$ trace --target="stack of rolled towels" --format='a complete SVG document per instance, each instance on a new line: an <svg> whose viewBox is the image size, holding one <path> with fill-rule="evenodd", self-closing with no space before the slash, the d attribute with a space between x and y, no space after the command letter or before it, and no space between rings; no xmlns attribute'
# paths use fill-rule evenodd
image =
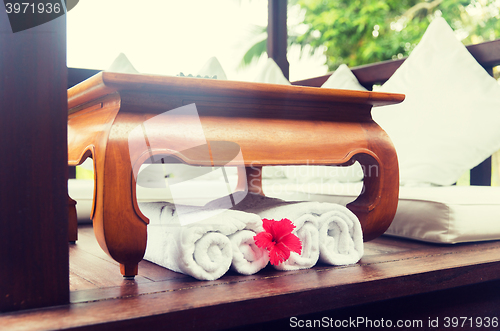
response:
<svg viewBox="0 0 500 331"><path fill-rule="evenodd" d="M254 238L258 233L264 231L262 219L273 219L278 221L284 218L291 220L295 227L292 233L301 240L302 249L300 254L292 251L286 261L272 266L279 270L294 270L311 268L319 262L331 265L342 265L353 264L359 261L363 254L363 243L361 226L356 216L344 206L330 203L314 202L290 202L244 192L237 192L233 195L246 195L242 197L233 196L233 199L240 202L230 209L224 209L228 197L213 201L202 207L194 207L182 206L182 216L198 220L187 224L181 223L178 211L180 206L166 202L139 203L140 210L150 221L148 228L148 238L145 259L174 271L184 273L200 280L214 280L220 278L230 269L244 275L254 274L269 264L269 251L256 245Z"/></svg>

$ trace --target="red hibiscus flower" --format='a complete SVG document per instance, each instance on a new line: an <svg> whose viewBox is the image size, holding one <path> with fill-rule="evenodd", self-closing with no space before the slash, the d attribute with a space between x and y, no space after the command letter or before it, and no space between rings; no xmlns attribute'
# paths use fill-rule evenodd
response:
<svg viewBox="0 0 500 331"><path fill-rule="evenodd" d="M288 219L285 218L279 221L263 219L263 227L266 232L261 232L254 236L255 244L260 248L264 248L268 250L271 264L276 265L285 261L290 257L290 252L293 251L299 254L301 254L302 245L300 239L295 235L291 233L296 226Z"/></svg>

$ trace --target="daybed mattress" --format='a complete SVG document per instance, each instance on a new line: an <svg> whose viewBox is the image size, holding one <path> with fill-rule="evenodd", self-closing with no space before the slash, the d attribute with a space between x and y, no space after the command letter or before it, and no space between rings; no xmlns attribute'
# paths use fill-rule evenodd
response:
<svg viewBox="0 0 500 331"><path fill-rule="evenodd" d="M500 187L458 186L448 186L446 187L400 187L399 202L397 212L393 222L385 234L436 243L453 243L494 240L500 239ZM354 200L362 190L362 183L322 183L292 184L285 180L263 180L263 187L266 195L289 200L311 200L338 203L344 205ZM209 181L194 181L191 188L187 185L184 192L176 193L175 202L202 205L214 197L226 195L228 191L221 187L214 189L213 182ZM79 222L89 222L92 203L93 189L93 180L69 180L69 195L77 201L77 210ZM172 197L158 190L137 186L137 201L173 201Z"/></svg>
<svg viewBox="0 0 500 331"><path fill-rule="evenodd" d="M453 243L494 240L500 239L500 187L472 186L446 186L444 187L400 187L398 207L395 218L385 234L436 243ZM301 193L295 198L338 203L344 205L354 200L362 188L362 183L346 183L342 184L317 184L301 185L295 189Z"/></svg>

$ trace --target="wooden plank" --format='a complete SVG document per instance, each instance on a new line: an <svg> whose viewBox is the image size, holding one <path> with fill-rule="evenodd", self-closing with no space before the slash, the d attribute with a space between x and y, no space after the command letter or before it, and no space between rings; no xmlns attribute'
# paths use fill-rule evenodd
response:
<svg viewBox="0 0 500 331"><path fill-rule="evenodd" d="M6 12L0 9L0 135L2 160L0 166L2 181L0 188L0 280L0 311L24 309L68 303L69 298L68 244L67 165L67 106L66 25L65 16L36 27L16 33L12 32Z"/></svg>
<svg viewBox="0 0 500 331"><path fill-rule="evenodd" d="M98 258L93 255L83 251L78 252L78 254L74 254L73 246L70 252L70 265L71 271L86 280L99 287L119 286L123 284L124 280L123 276L117 272L119 266L116 262ZM141 276L137 276L136 281L138 283L149 282L151 281Z"/></svg>
<svg viewBox="0 0 500 331"><path fill-rule="evenodd" d="M85 279L82 277L71 271L69 275L70 285L70 291L79 291L98 288L97 286L90 281Z"/></svg>
<svg viewBox="0 0 500 331"><path fill-rule="evenodd" d="M492 162L492 157L490 156L480 164L470 170L470 185L487 186L491 186Z"/></svg>
<svg viewBox="0 0 500 331"><path fill-rule="evenodd" d="M417 274L401 274L395 278L384 278L384 269L397 270L400 264L392 262L393 265L385 264L374 270L365 270L357 267L357 278L365 276L365 281L358 283L354 282L340 286L323 286L339 276L344 279L351 276L350 268L336 268L335 272L322 270L304 271L247 282L235 282L212 286L210 282L195 288L186 288L176 291L168 291L83 303L26 313L21 320L21 315L3 316L0 320L8 328L23 330L42 330L60 327L99 330L113 330L123 328L146 328L153 329L167 326L172 330L183 330L203 328L207 330L233 327L315 312L346 307L370 302L465 285L474 278L474 282L492 280L500 270L500 262L485 264L481 267L473 266L454 268ZM407 268L411 268L411 262L406 262Z"/></svg>
<svg viewBox="0 0 500 331"><path fill-rule="evenodd" d="M477 61L484 67L491 67L495 66L500 65L500 39L496 40L490 41L474 45L467 46L468 51L472 54Z"/></svg>
<svg viewBox="0 0 500 331"><path fill-rule="evenodd" d="M319 323L318 320L327 324L320 324L324 327L334 327L341 328L342 322L345 327L364 329L389 329L393 328L397 330L475 330L488 329L493 330L499 328L492 325L492 318L498 317L500 302L500 281L493 281L474 285L461 287L379 302L332 310L274 321L269 323L255 324L239 328L238 331L251 330L277 330L294 327L299 323ZM488 321L490 326L486 327Z"/></svg>
<svg viewBox="0 0 500 331"><path fill-rule="evenodd" d="M71 293L74 304L18 314L5 314L0 317L0 323L12 330L44 330L58 328L104 330L159 328L167 326L171 329L220 329L266 322L277 319L335 309L348 309L352 307L412 296L498 280L500 272L500 241L455 245L442 245L428 244L388 237L383 237L365 244L368 250L373 247L372 253L364 257L360 263L348 267L318 266L312 269L290 272L281 272L268 268L253 276L226 275L217 281L209 282L198 281L186 276L168 272L162 281L143 283L131 281L123 281L122 285L95 290L90 289ZM101 270L103 275L109 275L108 270ZM165 269L156 266L159 274ZM497 302L494 297L487 302ZM477 306L482 302L470 302Z"/></svg>
<svg viewBox="0 0 500 331"><path fill-rule="evenodd" d="M69 246L70 258L70 277L72 291L81 290L86 290L91 288L118 287L127 283L120 274L116 272L119 268L119 264L106 254L99 246L94 235L93 230L91 225L82 225L79 229L79 239L77 243ZM140 274L136 279L136 283L144 283L151 282L150 278L144 277Z"/></svg>

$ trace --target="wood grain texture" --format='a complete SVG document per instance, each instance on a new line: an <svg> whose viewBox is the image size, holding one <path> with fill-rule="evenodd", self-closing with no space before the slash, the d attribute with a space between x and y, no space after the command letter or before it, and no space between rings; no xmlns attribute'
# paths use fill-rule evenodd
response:
<svg viewBox="0 0 500 331"><path fill-rule="evenodd" d="M70 165L80 164L86 157L92 155L95 169L95 194L92 215L96 237L103 250L120 263L122 275L134 276L145 251L147 219L138 208L135 191L135 178L142 163L166 156L172 156L187 164L203 166L226 165L252 167L301 164L342 165L359 161L365 170L365 191L357 200L348 206L360 219L366 241L382 234L390 224L396 211L399 182L397 159L394 148L386 133L372 120L370 111L373 105L394 104L402 101L405 96L398 94L337 90L188 78L102 72L69 90L68 159ZM196 104L197 115L189 116L166 112L191 104ZM196 131L201 125L205 141L210 143L211 153L203 153L203 149L190 147L200 145ZM239 147L243 159L233 163L233 150L225 147L229 142ZM262 190L260 182L250 182L251 191Z"/></svg>
<svg viewBox="0 0 500 331"><path fill-rule="evenodd" d="M67 110L66 25L63 17L37 27L13 34L5 10L0 10L0 130L1 152L0 171L2 175L0 187L0 291L0 311L23 309L62 304L69 300L68 254L67 143Z"/></svg>
<svg viewBox="0 0 500 331"><path fill-rule="evenodd" d="M340 267L320 265L308 270L285 272L267 268L252 276L242 276L230 273L215 281L198 281L188 276L175 273L145 261L141 262L139 275L144 281L127 281L110 275L107 265L117 266L110 258L100 258L94 254L99 251L90 226L80 228L81 238L78 244L73 246L71 274L72 286L82 289L72 292L70 305L26 312L22 314L0 314L0 323L10 330L48 330L60 328L75 330L161 329L178 330L214 330L253 325L257 323L266 323L295 316L324 312L328 316L363 316L393 318L439 316L461 312L478 313L494 313L500 298L500 292L490 287L500 284L500 241L492 242L450 245L429 244L383 236L365 244L366 254L358 264ZM75 268L78 258L94 255L92 271L84 270L84 264ZM472 286L485 296L479 296L466 288ZM381 315L381 307L393 308ZM108 276L110 282L106 285L102 280ZM397 309L397 304L402 306L410 309ZM100 284L92 289L88 284Z"/></svg>

